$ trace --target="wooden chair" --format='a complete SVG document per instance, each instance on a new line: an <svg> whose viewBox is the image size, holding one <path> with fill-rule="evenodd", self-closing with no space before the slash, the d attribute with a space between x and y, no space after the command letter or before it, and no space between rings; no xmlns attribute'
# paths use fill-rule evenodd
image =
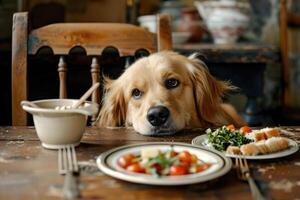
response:
<svg viewBox="0 0 300 200"><path fill-rule="evenodd" d="M107 23L60 23L48 25L34 30L30 30L27 11L21 13L15 13L13 17L12 50L12 125L26 125L28 121L27 116L20 105L20 101L28 99L28 85L27 81L28 73L28 67L27 63L29 55L34 55L43 47L50 47L54 54L61 56L58 63L59 85L59 98L67 98L66 80L67 74L67 66L64 58L74 46L79 46L85 49L87 56L92 56L92 61L90 68L92 83L101 81L100 70L100 66L98 61L98 57L106 47L115 47L121 56L134 55L137 50L143 49L151 53L158 51L172 49L171 26L171 20L169 15L157 15L157 34L149 32L142 28L129 24ZM92 96L92 101L100 103L100 96L98 90Z"/></svg>
<svg viewBox="0 0 300 200"><path fill-rule="evenodd" d="M279 10L280 15L279 19L280 33L280 52L281 56L282 74L282 97L281 101L282 105L282 117L283 117L285 121L291 121L291 120L299 122L300 120L300 109L298 108L294 108L291 104L290 100L291 96L290 89L290 74L289 51L289 47L288 28L291 26L300 28L300 15L288 11L287 6L287 0L280 0L280 12Z"/></svg>

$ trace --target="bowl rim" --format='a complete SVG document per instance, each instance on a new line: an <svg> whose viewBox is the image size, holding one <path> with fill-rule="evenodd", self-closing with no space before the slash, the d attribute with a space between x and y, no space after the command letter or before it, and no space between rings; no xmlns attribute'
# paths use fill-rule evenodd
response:
<svg viewBox="0 0 300 200"><path fill-rule="evenodd" d="M213 1L209 0L206 0L202 2L196 1L197 3L195 4L203 4L205 6L212 7L216 7L233 8L239 8L250 9L251 7L251 5L249 3L245 2L240 2L228 0L224 0L220 1L214 0Z"/></svg>
<svg viewBox="0 0 300 200"><path fill-rule="evenodd" d="M59 114L59 113L63 114L70 113L72 114L79 113L86 115L89 115L96 114L96 111L94 110L98 110L99 105L97 103L90 101L85 101L83 102L88 104L88 105L81 108L72 109L60 110L56 110L52 108L37 108L31 107L27 105L21 105L24 110L28 112L41 113L55 113ZM77 101L80 99L45 99L41 100L37 100L31 102L36 104L44 102L66 101ZM92 112L92 114L89 113Z"/></svg>
<svg viewBox="0 0 300 200"><path fill-rule="evenodd" d="M155 22L157 17L156 15L142 15L140 16L139 16L137 20L138 20L138 22L142 23L143 22L147 22L152 21L150 22Z"/></svg>

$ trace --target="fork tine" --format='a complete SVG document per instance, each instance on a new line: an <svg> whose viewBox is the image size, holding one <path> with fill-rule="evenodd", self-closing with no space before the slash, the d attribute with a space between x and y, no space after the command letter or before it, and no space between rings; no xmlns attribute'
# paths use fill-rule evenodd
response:
<svg viewBox="0 0 300 200"><path fill-rule="evenodd" d="M63 165L64 173L66 173L68 169L68 165L67 154L67 150L68 149L64 148L62 150L63 154L62 152L63 161Z"/></svg>
<svg viewBox="0 0 300 200"><path fill-rule="evenodd" d="M75 146L74 148L73 144L71 150L72 148L72 159L73 157L72 161L73 159L74 171L77 172L78 172L78 164L75 150Z"/></svg>
<svg viewBox="0 0 300 200"><path fill-rule="evenodd" d="M239 157L236 157L235 162L236 168L236 172L239 179L240 177L240 180L242 176L241 169L239 161Z"/></svg>
<svg viewBox="0 0 300 200"><path fill-rule="evenodd" d="M235 159L235 166L238 168L239 167L238 158L237 156Z"/></svg>
<svg viewBox="0 0 300 200"><path fill-rule="evenodd" d="M58 159L59 173L62 174L63 172L62 157L62 149L57 150L59 151L58 154Z"/></svg>
<svg viewBox="0 0 300 200"><path fill-rule="evenodd" d="M73 171L73 165L72 156L71 147L69 144L66 148L67 153L68 169L71 171Z"/></svg>
<svg viewBox="0 0 300 200"><path fill-rule="evenodd" d="M248 170L249 170L249 167L247 161L245 157L243 157L244 163L245 168Z"/></svg>
<svg viewBox="0 0 300 200"><path fill-rule="evenodd" d="M75 147L72 145L67 145L69 146L65 146L58 149L58 161L59 173L61 174L65 174L68 172L66 171L71 171L78 172L78 163L77 161Z"/></svg>
<svg viewBox="0 0 300 200"><path fill-rule="evenodd" d="M238 160L240 169L244 168L243 167L243 165L241 157L239 155Z"/></svg>

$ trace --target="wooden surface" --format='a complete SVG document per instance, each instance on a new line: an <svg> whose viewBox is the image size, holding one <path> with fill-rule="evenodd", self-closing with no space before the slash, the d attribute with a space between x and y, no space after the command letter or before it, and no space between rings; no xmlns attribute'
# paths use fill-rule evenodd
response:
<svg viewBox="0 0 300 200"><path fill-rule="evenodd" d="M28 21L28 12L14 14L13 32L12 43L13 41L12 52L12 113L12 125L27 125L27 116L20 106L20 101L28 99L27 93L29 89L27 82L27 56L37 54L40 49L44 47L49 47L55 55L68 55L72 48L77 47L82 47L85 51L87 56L101 56L102 52L108 47L112 47L118 50L120 56L135 56L135 53L139 50L147 51L149 53L165 50L172 50L171 21L170 16L166 14L157 15L157 21L158 33L154 34L140 27L131 24L111 23L60 23L52 24L33 30L29 30L30 21ZM59 62L59 72L60 86L59 90L60 98L67 98L66 81L68 77L66 62ZM98 69L91 69L91 76L94 82L96 76L100 77L100 70ZM99 94L95 94L93 99L97 99L100 104L100 101ZM40 72L43 73L42 67ZM99 82L102 83L101 77ZM100 65L102 63L95 63Z"/></svg>
<svg viewBox="0 0 300 200"><path fill-rule="evenodd" d="M14 14L13 18L12 39L12 65L11 69L12 79L12 117L15 124L21 124L25 125L27 122L26 114L24 110L20 107L20 101L28 99L27 98L27 50L28 22L27 24L28 18L28 12L21 12L23 13Z"/></svg>
<svg viewBox="0 0 300 200"><path fill-rule="evenodd" d="M94 128L87 128L82 142L76 150L81 170L79 178L80 179L81 199L102 199L109 200L122 199L127 200L140 199L144 200L161 199L189 200L198 199L251 199L251 195L248 184L237 179L235 171L231 170L228 174L218 179L205 183L185 186L167 187L159 187L130 183L112 178L101 173L95 166L95 160L99 154L114 147L131 143L158 141L168 141L185 142L190 143L191 139L203 133L201 130L186 130L174 136L155 137L143 136L134 132L133 130L121 128L116 129ZM0 127L0 199L28 199L32 200L37 199L61 199L61 187L63 183L63 176L58 175L57 160L57 151L44 149L40 144L33 127ZM266 161L250 161L251 171L260 188L268 199L281 199L283 200L300 198L300 186L299 182L300 168L300 151L295 154L284 158ZM293 133L288 136L300 143L300 127L284 127Z"/></svg>
<svg viewBox="0 0 300 200"><path fill-rule="evenodd" d="M198 44L188 44L178 45L174 46L174 50L184 54L189 55L197 52L201 54L204 59L206 63L241 63L239 64L247 63L245 64L254 63L267 63L278 62L280 58L279 53L279 49L275 47L270 45L258 44L253 44L241 43L226 45L219 45L207 43Z"/></svg>
<svg viewBox="0 0 300 200"><path fill-rule="evenodd" d="M107 47L112 46L119 50L120 55L124 56L129 55L133 55L135 51L143 47L150 52L156 52L155 44L156 42L155 34L146 31L142 28L127 24L107 23L61 23L59 24L52 24L32 31L29 35L29 54L36 54L39 49L44 46L50 46L55 54L68 54L71 49L76 46L80 46L84 48L88 55L99 55Z"/></svg>

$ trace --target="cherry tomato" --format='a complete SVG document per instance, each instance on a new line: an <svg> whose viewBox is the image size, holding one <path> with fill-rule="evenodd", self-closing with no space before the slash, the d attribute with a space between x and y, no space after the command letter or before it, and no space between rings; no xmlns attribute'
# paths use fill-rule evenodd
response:
<svg viewBox="0 0 300 200"><path fill-rule="evenodd" d="M205 164L199 165L196 167L196 173L202 172L203 171L209 168L210 166L210 164L206 163Z"/></svg>
<svg viewBox="0 0 300 200"><path fill-rule="evenodd" d="M134 163L135 156L132 154L129 154L125 155L119 158L118 161L119 166L123 167L121 168L126 168L130 165Z"/></svg>
<svg viewBox="0 0 300 200"><path fill-rule="evenodd" d="M188 173L188 171L187 171L185 166L183 165L174 165L170 167L169 175L172 176L184 175Z"/></svg>
<svg viewBox="0 0 300 200"><path fill-rule="evenodd" d="M226 128L231 131L235 131L236 129L234 125L232 124L228 125L227 124Z"/></svg>
<svg viewBox="0 0 300 200"><path fill-rule="evenodd" d="M192 156L188 151L184 151L180 153L179 154L179 160L183 163L187 164L188 166L193 160Z"/></svg>
<svg viewBox="0 0 300 200"><path fill-rule="evenodd" d="M145 169L144 168L139 165L141 164L135 163L130 165L125 169L128 171L134 172L137 173L144 173L145 171Z"/></svg>
<svg viewBox="0 0 300 200"><path fill-rule="evenodd" d="M240 128L240 132L244 133L244 134L252 132L252 129L251 128L247 126L244 126Z"/></svg>
<svg viewBox="0 0 300 200"><path fill-rule="evenodd" d="M161 174L161 171L163 168L160 164L156 163L154 164L153 164L149 167L153 169L154 167L156 169L156 173ZM145 171L146 174L150 174L150 175L154 172L152 172L146 168Z"/></svg>
<svg viewBox="0 0 300 200"><path fill-rule="evenodd" d="M163 167L159 164L157 163L154 164L149 167L154 168L156 168L156 171L159 172L161 171Z"/></svg>

